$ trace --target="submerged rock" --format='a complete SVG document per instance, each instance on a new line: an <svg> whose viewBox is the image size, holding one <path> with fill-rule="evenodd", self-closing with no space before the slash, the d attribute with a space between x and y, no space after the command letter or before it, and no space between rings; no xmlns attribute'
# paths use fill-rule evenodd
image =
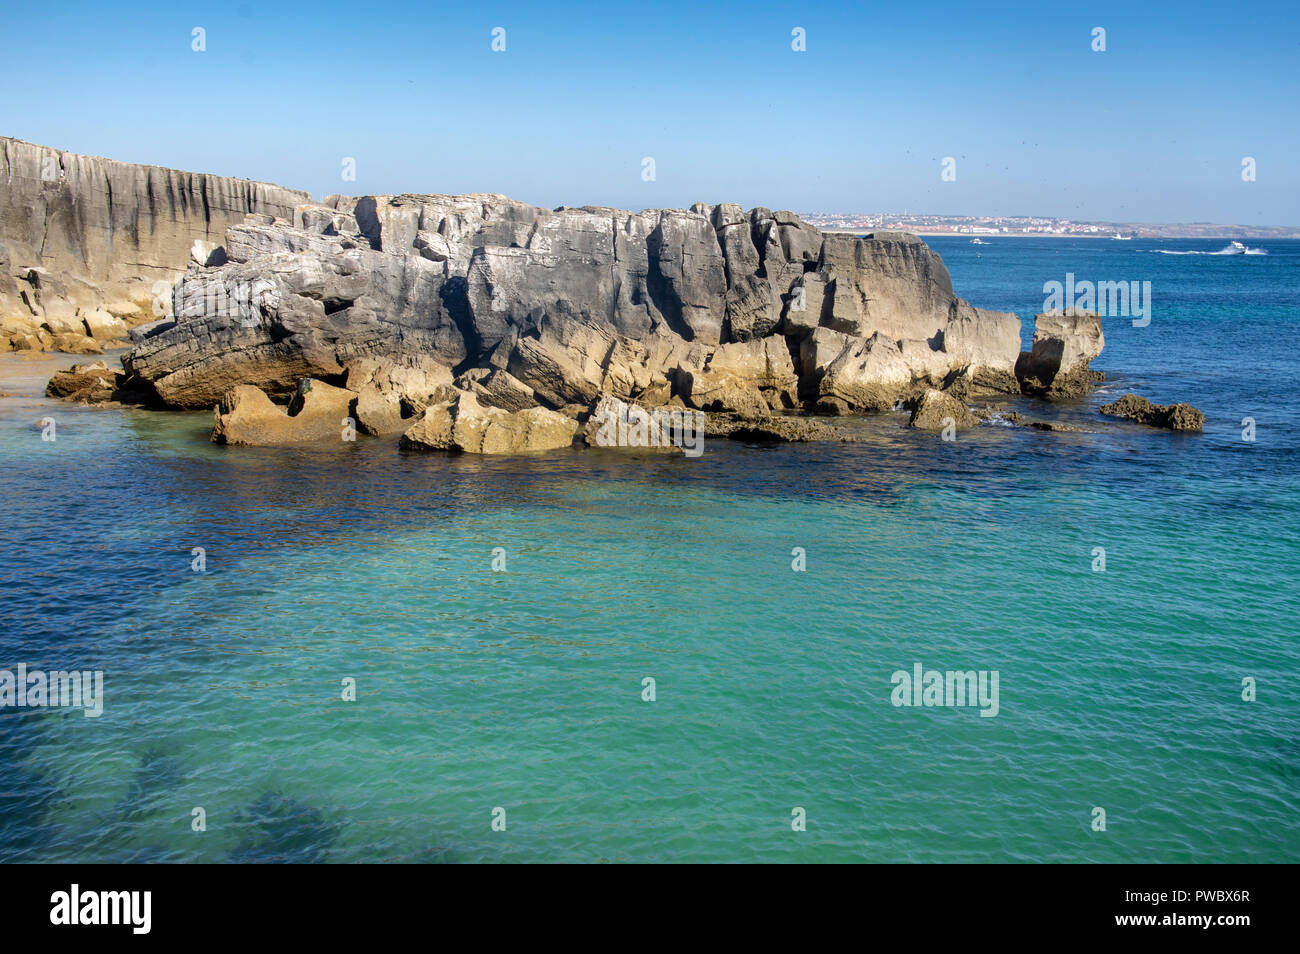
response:
<svg viewBox="0 0 1300 954"><path fill-rule="evenodd" d="M1202 431L1206 416L1199 410L1186 403L1167 405L1157 405L1138 395L1130 393L1124 395L1116 401L1101 407L1100 412L1105 415L1132 420L1142 424L1179 431Z"/></svg>
<svg viewBox="0 0 1300 954"><path fill-rule="evenodd" d="M531 451L552 450L571 446L579 425L576 420L547 409L538 407L512 412L481 405L474 394L462 391L455 399L429 407L401 437L401 446L414 449L486 454L512 454Z"/></svg>
<svg viewBox="0 0 1300 954"><path fill-rule="evenodd" d="M1026 420L1024 426L1032 429L1050 432L1080 432L1084 430L1079 426L1058 421Z"/></svg>
<svg viewBox="0 0 1300 954"><path fill-rule="evenodd" d="M341 440L350 435L352 405L358 396L355 392L310 379L303 379L294 399L288 407L276 404L260 389L245 384L231 389L214 409L215 424L211 438L213 442L236 445L269 445L330 439Z"/></svg>

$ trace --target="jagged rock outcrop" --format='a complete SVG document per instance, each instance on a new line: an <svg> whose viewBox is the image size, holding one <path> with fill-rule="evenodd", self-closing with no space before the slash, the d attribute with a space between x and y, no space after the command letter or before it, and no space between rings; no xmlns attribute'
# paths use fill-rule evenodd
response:
<svg viewBox="0 0 1300 954"><path fill-rule="evenodd" d="M571 446L578 428L578 422L548 409L536 407L516 412L481 405L473 394L463 391L455 399L429 407L403 434L400 445L410 449L450 451L485 454L507 454L558 449Z"/></svg>
<svg viewBox="0 0 1300 954"><path fill-rule="evenodd" d="M251 212L289 220L298 204L311 202L309 194L259 182L111 161L0 137L0 340L0 349L89 350L82 337L101 345L124 338L128 326L154 319L153 284L160 281L170 284L186 269L197 241L215 248L226 243L226 230Z"/></svg>
<svg viewBox="0 0 1300 954"><path fill-rule="evenodd" d="M462 331L444 298L446 287L439 265L417 255L386 255L353 238L319 235L310 243L301 241L306 233L249 224L230 230L241 241L228 250L230 262L225 266L191 270L176 285L173 296L174 321L155 326L123 360L128 371L152 387L163 405L186 408L207 407L235 382L253 384L273 394L286 394L300 377L330 378L342 375L346 364L359 356L393 360L406 356L423 356L453 368L467 357ZM242 239L259 230L266 244L254 250Z"/></svg>
<svg viewBox="0 0 1300 954"><path fill-rule="evenodd" d="M928 339L945 327L956 299L948 273L939 256L913 234L887 231L872 234L865 240L843 233L825 234L818 272L824 277L832 302L828 325L835 330L859 337L869 337L878 333L889 339L919 338Z"/></svg>
<svg viewBox="0 0 1300 954"><path fill-rule="evenodd" d="M652 408L672 401L752 417L798 406L845 414L893 408L937 387L966 397L1029 387L1055 395L1076 378L1076 361L1064 346L1054 367L1051 335L1071 342L1088 337L1081 328L1048 328L1018 369L1020 325L1017 316L980 310L957 298L943 261L915 235L890 231L858 236L820 232L789 212L722 204L635 212L599 207L544 209L498 195L311 196L271 185L90 158L0 139L0 170L10 185L0 205L0 347L64 348L92 353L131 337L124 364L130 383L165 408L209 408L240 384L288 399L304 376L334 385L350 381L360 358L412 371L421 360L443 367L483 404L511 413L532 406L586 409L604 394ZM379 374L358 389L361 429L386 433L409 425L425 400L442 404L448 393ZM159 280L173 286L160 303L151 292Z"/></svg>
<svg viewBox="0 0 1300 954"><path fill-rule="evenodd" d="M211 437L212 442L236 445L271 445L307 441L352 439L352 406L357 397L355 392L311 379L303 379L293 400L288 407L275 404L261 389L248 385L238 385L226 394L214 409L215 426Z"/></svg>
<svg viewBox="0 0 1300 954"><path fill-rule="evenodd" d="M824 398L849 411L882 410L962 373L970 388L1015 391L1020 321L1013 315L981 311L956 298L941 259L915 236L887 232L862 238L822 233L789 213L722 205L635 213L596 207L544 210L498 196L422 196L329 197L320 206L299 210L292 224L255 217L227 230L226 264L192 268L175 290L175 323L160 324L142 336L126 359L127 370L154 388L162 405L204 407L235 381L285 394L303 374L334 379L354 357L421 354L462 373L481 368L507 373L516 404L529 391L545 407L589 406L603 394L656 407L676 395L691 405L753 415Z"/></svg>
<svg viewBox="0 0 1300 954"><path fill-rule="evenodd" d="M481 349L491 350L512 332L546 316L609 328L614 332L637 341L659 330L712 346L721 341L725 290L723 261L713 229L705 217L678 210L649 211L636 214L610 209L582 208L548 212L537 208L533 227L520 247L481 246L473 250L468 269L467 293L474 334Z"/></svg>
<svg viewBox="0 0 1300 954"><path fill-rule="evenodd" d="M1179 431L1202 431L1205 420L1204 413L1187 403L1179 403L1168 405L1157 405L1138 395L1130 393L1124 395L1116 401L1102 406L1099 411L1105 415L1132 420L1145 425Z"/></svg>
<svg viewBox="0 0 1300 954"><path fill-rule="evenodd" d="M1071 398L1085 395L1094 383L1104 376L1090 369L1090 364L1101 352L1104 346L1104 337L1100 318L1095 312L1070 310L1063 312L1050 312L1036 315L1032 351L1021 353L1015 367L1015 373L1025 393L1055 398Z"/></svg>
<svg viewBox="0 0 1300 954"><path fill-rule="evenodd" d="M814 418L765 412L753 416L726 412L706 412L674 405L645 408L606 395L596 402L585 425L584 440L588 446L681 450L689 457L701 456L705 437L722 438L759 443L833 441L842 442L852 440L840 430Z"/></svg>
<svg viewBox="0 0 1300 954"><path fill-rule="evenodd" d="M450 369L434 360L418 355L406 355L393 360L368 357L353 359L346 367L345 387L356 394L355 417L359 430L375 436L403 432L428 406L452 399L457 393Z"/></svg>

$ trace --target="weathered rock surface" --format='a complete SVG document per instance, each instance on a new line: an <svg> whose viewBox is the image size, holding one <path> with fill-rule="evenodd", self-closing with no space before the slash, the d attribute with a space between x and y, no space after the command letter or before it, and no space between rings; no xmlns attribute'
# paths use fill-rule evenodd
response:
<svg viewBox="0 0 1300 954"><path fill-rule="evenodd" d="M348 431L352 405L358 396L355 392L311 379L303 379L290 406L276 405L261 389L248 385L238 385L226 394L214 411L215 424L211 440L217 443L244 445L269 445L330 439L342 440Z"/></svg>
<svg viewBox="0 0 1300 954"><path fill-rule="evenodd" d="M1083 396L1102 375L1090 369L1090 362L1100 354L1105 344L1100 317L1092 312L1071 310L1063 312L1049 312L1036 316L1032 350L1021 353L1015 367L1015 373L1025 393L1057 398L1069 398Z"/></svg>
<svg viewBox="0 0 1300 954"><path fill-rule="evenodd" d="M725 412L706 412L677 404L646 408L604 395L596 402L586 423L584 438L589 447L645 447L684 451L688 457L698 456L703 453L703 437L722 438L762 443L777 442L842 441L852 440L846 434L822 421L800 415L785 415L766 412L754 416Z"/></svg>
<svg viewBox="0 0 1300 954"><path fill-rule="evenodd" d="M251 212L288 219L297 204L311 201L307 194L259 182L131 164L71 153L0 136L0 298L0 349L61 348L70 342L55 338L59 321L86 319L76 332L101 341L125 337L127 326L154 319L152 284L173 282L191 261L196 242L214 250L225 243L225 230Z"/></svg>
<svg viewBox="0 0 1300 954"><path fill-rule="evenodd" d="M509 411L517 411L541 405L537 393L530 387L503 370L484 368L474 368L459 376L455 383L456 389L473 392L481 404Z"/></svg>
<svg viewBox="0 0 1300 954"><path fill-rule="evenodd" d="M798 406L798 379L785 338L775 335L760 339L753 339L720 345L709 357L703 369L682 369L677 376L682 398L688 405L702 410L730 412L746 417L766 416L772 409L786 409Z"/></svg>
<svg viewBox="0 0 1300 954"><path fill-rule="evenodd" d="M293 395L301 377L343 383L359 358L407 369L424 360L444 367L483 404L511 413L530 406L587 408L603 394L654 408L671 402L751 417L799 407L849 414L892 408L939 387L965 398L985 392L1063 392L1101 347L1100 331L1039 321L1034 350L1021 358L1018 317L979 309L957 298L941 258L913 234L883 231L861 237L821 232L789 212L722 204L634 212L593 206L548 210L496 195L311 196L269 185L81 157L4 139L0 169L14 184L0 206L0 347L99 349L130 336L126 373L162 407L209 408L237 385L251 385L279 399ZM362 429L385 432L410 422L423 401L447 396L381 375L358 389ZM148 291L158 279L173 285L159 310Z"/></svg>
<svg viewBox="0 0 1300 954"><path fill-rule="evenodd" d="M487 454L506 454L550 450L571 446L579 425L576 420L541 407L512 412L481 405L473 393L462 392L455 399L429 407L402 436L401 446L415 449Z"/></svg>
<svg viewBox="0 0 1300 954"><path fill-rule="evenodd" d="M333 250L298 253L281 249L241 261L233 255L226 267L191 271L176 285L173 298L175 323L159 325L123 358L127 370L152 386L162 404L178 407L206 407L234 382L254 384L273 394L284 394L303 376L325 378L340 375L348 362L360 356L392 360L404 356L422 356L451 367L463 361L466 355L462 332L442 299L444 285L438 265L418 256L391 256L333 237L321 237Z"/></svg>
<svg viewBox="0 0 1300 954"><path fill-rule="evenodd" d="M121 369L110 367L106 361L100 360L91 363L75 364L66 369L56 372L48 381L45 392L47 396L77 403L108 407L135 406L144 404L149 396L133 388L132 383Z"/></svg>
<svg viewBox="0 0 1300 954"><path fill-rule="evenodd" d="M1142 424L1179 431L1202 431L1205 420L1205 414L1187 403L1180 403L1168 405L1157 405L1138 395L1130 393L1124 395L1116 401L1101 407L1100 412L1105 415L1132 420Z"/></svg>
<svg viewBox="0 0 1300 954"><path fill-rule="evenodd" d="M675 407L649 409L606 395L596 401L586 422L583 436L585 444L592 447L682 452L687 445L693 452L698 450L703 433L704 413Z"/></svg>
<svg viewBox="0 0 1300 954"><path fill-rule="evenodd" d="M345 386L356 394L355 418L360 429L371 436L403 432L428 406L451 399L457 394L450 368L424 356L405 355L393 360L368 357L353 359L346 367Z"/></svg>
<svg viewBox="0 0 1300 954"><path fill-rule="evenodd" d="M722 413L706 413L704 423L705 435L758 443L795 442L847 442L853 439L827 422L804 416L773 414L757 417L743 417L738 415Z"/></svg>
<svg viewBox="0 0 1300 954"><path fill-rule="evenodd" d="M953 309L951 318L943 333L943 350L952 356L952 365L963 381L965 393L971 396L990 393L1017 393L1021 390L1015 372L1019 357L1021 322L1014 314L979 309L959 299Z"/></svg>
<svg viewBox="0 0 1300 954"><path fill-rule="evenodd" d="M818 329L816 347L835 354L833 358L816 357L817 393L819 405L843 406L852 411L882 411L913 398L928 389L941 386L954 367L945 352L935 350L925 341L915 339L887 340L879 331L868 338L841 335L829 329Z"/></svg>
<svg viewBox="0 0 1300 954"><path fill-rule="evenodd" d="M110 369L104 360L91 363L74 365L53 375L46 387L46 396L88 403L100 403L113 400L113 395L120 387L123 375L120 371Z"/></svg>
<svg viewBox="0 0 1300 954"><path fill-rule="evenodd" d="M669 377L679 369L701 368L708 358L708 349L668 332L655 332L638 341L605 327L566 319L541 318L534 333L517 335L502 342L489 360L492 366L502 367L535 391L540 400L553 407L575 404L588 405L603 393L652 405L665 402L672 392Z"/></svg>
<svg viewBox="0 0 1300 954"><path fill-rule="evenodd" d="M979 387L1014 391L1020 321L1013 315L981 311L956 298L940 258L914 236L888 232L864 238L824 234L788 213L726 206L635 212L592 207L545 210L497 196L402 196L332 197L293 221L265 224L256 217L227 230L226 265L194 268L176 288L176 323L161 325L137 342L126 363L168 406L203 406L234 380L283 393L301 375L335 376L350 357L422 354L463 372L484 367L506 372L549 408L591 403L604 393L654 406L676 395L689 404L753 415L830 395L854 410L879 410L962 371ZM821 392L817 387L833 359L853 348ZM826 346L828 332L838 334L836 354Z"/></svg>
<svg viewBox="0 0 1300 954"><path fill-rule="evenodd" d="M979 418L968 409L965 405L950 394L929 388L916 401L909 420L909 426L920 429L940 431L951 425L956 429L965 429L979 425Z"/></svg>

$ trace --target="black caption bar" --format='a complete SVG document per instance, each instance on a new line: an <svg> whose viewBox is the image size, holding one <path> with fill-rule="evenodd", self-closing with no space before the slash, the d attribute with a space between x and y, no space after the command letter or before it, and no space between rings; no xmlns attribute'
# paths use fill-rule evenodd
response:
<svg viewBox="0 0 1300 954"><path fill-rule="evenodd" d="M636 932L652 925L657 933L678 920L699 919L732 933L765 932L787 918L793 930L843 920L860 937L887 928L947 933L968 927L975 936L998 939L1135 935L1230 944L1285 925L1279 910L1292 874L1288 868L1263 866L865 866L859 869L758 871L730 865L724 873L677 867L666 880L662 870L592 872L577 865L563 872L485 871L373 866L8 866L0 869L6 939L25 937L82 942L110 939L126 944L240 941L374 940L376 929L417 929L455 922L538 930L562 927L570 936L620 921Z"/></svg>

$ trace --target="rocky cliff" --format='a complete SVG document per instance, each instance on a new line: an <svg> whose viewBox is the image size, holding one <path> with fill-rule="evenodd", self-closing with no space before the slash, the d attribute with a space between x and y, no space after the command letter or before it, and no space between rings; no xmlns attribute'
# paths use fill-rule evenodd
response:
<svg viewBox="0 0 1300 954"><path fill-rule="evenodd" d="M153 319L152 289L155 282L175 282L195 256L205 260L225 239L226 230L254 212L289 219L296 205L311 201L309 194L258 182L110 161L0 137L0 349L21 348L98 351L97 343L124 337L128 326Z"/></svg>
<svg viewBox="0 0 1300 954"><path fill-rule="evenodd" d="M93 351L128 332L134 344L117 372L80 391L175 408L218 407L218 433L233 443L303 429L292 409L272 423L251 394L299 401L314 380L319 394L347 393L358 428L373 435L406 431L430 407L475 419L475 406L517 415L538 406L580 419L603 398L713 412L752 422L795 407L839 415L908 406L946 407L933 390L964 403L982 392L1066 394L1095 377L1088 365L1103 343L1095 315L1039 316L1033 351L1021 355L1018 317L976 308L956 296L942 259L914 235L894 231L856 236L823 233L789 212L722 204L635 212L601 207L545 209L496 195L310 196L270 185L77 156L12 140L0 140L0 313L8 346ZM498 422L500 433L529 432L531 420ZM266 425L242 435L243 417Z"/></svg>
<svg viewBox="0 0 1300 954"><path fill-rule="evenodd" d="M328 197L320 206L299 205L290 217L254 215L227 230L223 254L207 266L193 266L175 288L173 317L145 330L125 360L128 371L167 407L210 407L236 384L253 384L273 394L290 395L302 376L342 383L348 364L362 358L429 357L459 373L478 367L507 375L548 407L590 403L602 394L659 404L674 398L699 409L744 412L818 403L843 412L877 409L962 375L971 386L1015 391L1021 327L1016 315L979 310L956 297L941 258L912 234L880 233L860 238L822 233L790 213L723 205L636 212L596 207L543 209L495 195Z"/></svg>

